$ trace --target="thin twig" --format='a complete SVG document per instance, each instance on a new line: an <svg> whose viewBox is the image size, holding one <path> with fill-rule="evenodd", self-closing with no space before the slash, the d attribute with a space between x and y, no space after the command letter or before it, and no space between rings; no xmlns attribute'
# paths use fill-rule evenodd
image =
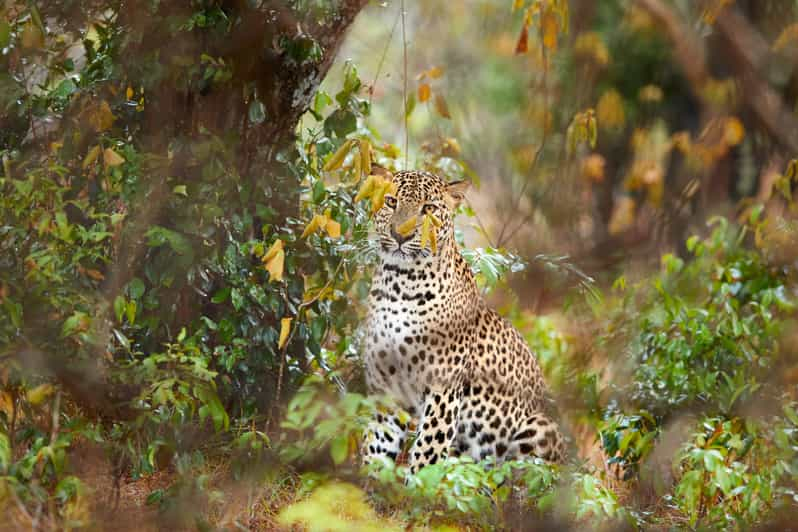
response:
<svg viewBox="0 0 798 532"><path fill-rule="evenodd" d="M544 103L543 104L543 134L540 144L536 150L529 170L529 174L533 173L537 166L548 138L548 85L548 57L545 45L542 49L543 61L543 70L542 87ZM525 194L531 179L527 178L524 182L520 191L515 197L513 206L508 212L508 217L501 230L496 243L499 247L504 243L506 231L516 213ZM510 234L508 240L527 222L526 217ZM542 41L542 34L540 40Z"/></svg>
<svg viewBox="0 0 798 532"><path fill-rule="evenodd" d="M377 67L374 79L369 90L369 108L371 108L372 101L373 99L374 89L378 80L387 55L387 52L392 41L397 26L401 16L401 11L398 12L388 38L387 40Z"/></svg>
<svg viewBox="0 0 798 532"><path fill-rule="evenodd" d="M487 240L490 247L495 248L494 242L476 210L473 207L473 206L468 198L466 198L466 202L468 206L473 212L478 226L483 235Z"/></svg>
<svg viewBox="0 0 798 532"><path fill-rule="evenodd" d="M10 424L9 433L9 445L11 454L13 457L15 443L16 425L18 414L18 400L19 398L18 389L15 387L12 392L12 416Z"/></svg>
<svg viewBox="0 0 798 532"><path fill-rule="evenodd" d="M328 281L319 291L316 295L308 300L303 302L298 306L295 319L289 335L280 351L280 366L275 396L275 402L272 411L272 415L268 421L267 426L271 427L275 417L275 411L278 406L281 399L282 386L287 356L287 349L298 327L302 311L317 301L327 289L337 278L341 268L346 260L346 258L342 258Z"/></svg>
<svg viewBox="0 0 798 532"><path fill-rule="evenodd" d="M56 392L56 395L53 401L52 412L51 432L50 437L50 444L51 446L55 444L59 434L60 430L60 414L61 394L60 390Z"/></svg>
<svg viewBox="0 0 798 532"><path fill-rule="evenodd" d="M404 149L405 162L404 166L407 170L408 168L409 127L408 106L408 98L407 94L408 80L407 65L408 67L407 52L406 24L405 1L401 0L400 8L401 10L402 32L403 46L403 90L405 142Z"/></svg>

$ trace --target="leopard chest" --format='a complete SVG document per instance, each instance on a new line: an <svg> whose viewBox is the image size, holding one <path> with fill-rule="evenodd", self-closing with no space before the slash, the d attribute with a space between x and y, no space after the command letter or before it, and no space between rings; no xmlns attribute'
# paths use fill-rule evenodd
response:
<svg viewBox="0 0 798 532"><path fill-rule="evenodd" d="M406 407L416 406L420 400L425 387L430 385L440 372L435 370L442 360L435 361L448 339L438 322L440 297L428 280L414 274L407 279L383 277L374 280L369 301L369 315L366 332L365 351L366 373L369 386L376 391L390 394Z"/></svg>

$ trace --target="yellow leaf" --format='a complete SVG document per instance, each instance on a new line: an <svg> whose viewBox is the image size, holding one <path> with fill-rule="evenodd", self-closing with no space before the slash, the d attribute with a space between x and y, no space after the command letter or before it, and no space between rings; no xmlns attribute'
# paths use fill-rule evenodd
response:
<svg viewBox="0 0 798 532"><path fill-rule="evenodd" d="M436 93L434 101L435 107L438 113L443 117L449 119L451 118L446 100L442 94Z"/></svg>
<svg viewBox="0 0 798 532"><path fill-rule="evenodd" d="M433 254L437 254L437 232L435 229L431 229L430 234L430 249L432 253Z"/></svg>
<svg viewBox="0 0 798 532"><path fill-rule="evenodd" d="M597 143L597 124L595 114L591 113L588 118L587 127L587 135L589 143L591 148L595 148Z"/></svg>
<svg viewBox="0 0 798 532"><path fill-rule="evenodd" d="M416 227L417 220L417 216L413 216L397 227L397 231L400 235L405 236L409 235Z"/></svg>
<svg viewBox="0 0 798 532"><path fill-rule="evenodd" d="M266 270L270 273L269 281L282 281L284 269L285 252L280 248L275 254L265 265Z"/></svg>
<svg viewBox="0 0 798 532"><path fill-rule="evenodd" d="M692 143L691 138L689 132L684 131L673 134L672 139L672 143L675 148L681 151L686 154L691 151Z"/></svg>
<svg viewBox="0 0 798 532"><path fill-rule="evenodd" d="M131 101L134 95L134 92L132 88L133 87L128 86L126 90L126 99Z"/></svg>
<svg viewBox="0 0 798 532"><path fill-rule="evenodd" d="M311 220L306 227L301 236L301 238L305 238L314 232L321 227L326 226L326 220L323 216L316 214Z"/></svg>
<svg viewBox="0 0 798 532"><path fill-rule="evenodd" d="M366 139L361 139L359 144L360 164L360 171L366 175L371 175L371 146L370 142ZM359 171L356 175L356 178L359 179L361 175Z"/></svg>
<svg viewBox="0 0 798 532"><path fill-rule="evenodd" d="M274 258L278 252L284 249L284 245L283 240L277 239L262 258L261 261L265 264Z"/></svg>
<svg viewBox="0 0 798 532"><path fill-rule="evenodd" d="M291 328L292 318L281 318L281 326L279 339L278 344L278 349L282 349L286 344L287 340L288 340Z"/></svg>
<svg viewBox="0 0 798 532"><path fill-rule="evenodd" d="M428 216L435 227L440 228L442 225L442 221L433 214L428 214L425 216Z"/></svg>
<svg viewBox="0 0 798 532"><path fill-rule="evenodd" d="M24 26L21 38L22 46L25 48L40 48L44 46L44 36L38 26L32 21L30 21Z"/></svg>
<svg viewBox="0 0 798 532"><path fill-rule="evenodd" d="M98 270L94 269L87 269L85 272L89 277L97 281L101 281L105 279L105 277L103 273Z"/></svg>
<svg viewBox="0 0 798 532"><path fill-rule="evenodd" d="M580 34L576 39L574 46L575 53L586 57L593 60L597 64L601 66L607 65L610 60L609 50L607 48L598 32L589 31Z"/></svg>
<svg viewBox="0 0 798 532"><path fill-rule="evenodd" d="M427 71L427 74L430 78L435 79L440 78L443 74L443 70L440 66L436 66L431 68Z"/></svg>
<svg viewBox="0 0 798 532"><path fill-rule="evenodd" d="M354 199L355 202L358 202L366 198L371 196L376 180L380 177L373 175L369 175L362 185Z"/></svg>
<svg viewBox="0 0 798 532"><path fill-rule="evenodd" d="M14 410L14 400L11 394L7 392L0 392L0 412L5 413L8 419L12 418ZM19 417L23 412L18 412Z"/></svg>
<svg viewBox="0 0 798 532"><path fill-rule="evenodd" d="M352 140L348 140L331 156L323 166L323 170L327 172L339 169L342 165L352 146L353 142Z"/></svg>
<svg viewBox="0 0 798 532"><path fill-rule="evenodd" d="M426 247L430 240L430 234L432 231L432 222L430 218L425 215L422 222L421 241L420 243L422 248Z"/></svg>
<svg viewBox="0 0 798 532"><path fill-rule="evenodd" d="M646 102L658 102L662 101L663 97L663 93L662 89L658 86L653 84L649 84L641 88L638 94L639 100Z"/></svg>
<svg viewBox="0 0 798 532"><path fill-rule="evenodd" d="M109 105L106 101L102 101L99 106L93 109L88 112L88 121L95 131L99 133L110 129L116 119L111 110Z"/></svg>
<svg viewBox="0 0 798 532"><path fill-rule="evenodd" d="M451 157L455 157L461 153L461 148L458 141L454 137L450 137L445 139L443 143L442 150L443 155Z"/></svg>
<svg viewBox="0 0 798 532"><path fill-rule="evenodd" d="M125 159L117 153L111 148L106 148L103 154L105 165L109 167L115 167L120 165L124 163Z"/></svg>
<svg viewBox="0 0 798 532"><path fill-rule="evenodd" d="M625 231L633 225L635 217L636 205L634 198L624 196L616 203L610 218L608 230L611 235L616 235Z"/></svg>
<svg viewBox="0 0 798 532"><path fill-rule="evenodd" d="M326 230L328 234L331 238L339 238L341 235L341 224L334 220L329 219L326 225Z"/></svg>
<svg viewBox="0 0 798 532"><path fill-rule="evenodd" d="M418 88L418 98L419 102L425 102L429 100L431 93L431 89L428 83L421 83Z"/></svg>
<svg viewBox="0 0 798 532"><path fill-rule="evenodd" d="M383 207L384 201L384 197L388 190L390 183L380 178L379 183L375 186L371 197L372 201L372 213L376 213L378 211Z"/></svg>
<svg viewBox="0 0 798 532"><path fill-rule="evenodd" d="M28 390L26 394L27 400L31 405L36 406L42 403L55 392L55 387L51 384L45 383Z"/></svg>
<svg viewBox="0 0 798 532"><path fill-rule="evenodd" d="M512 10L515 11L522 8L524 4L524 0L514 0Z"/></svg>
<svg viewBox="0 0 798 532"><path fill-rule="evenodd" d="M625 124L625 113L623 99L619 92L613 88L604 92L597 103L596 112L599 124L605 129L614 129L623 127Z"/></svg>
<svg viewBox="0 0 798 532"><path fill-rule="evenodd" d="M774 43L772 47L774 51L780 51L786 47L790 42L798 40L798 23L793 23L785 28L781 33Z"/></svg>
<svg viewBox="0 0 798 532"><path fill-rule="evenodd" d="M744 127L739 119L735 117L731 117L726 120L724 131L724 139L727 145L734 146L738 145L743 139L745 135L745 131Z"/></svg>
<svg viewBox="0 0 798 532"><path fill-rule="evenodd" d="M590 181L598 183L603 182L605 177L605 168L606 162L604 158L599 154L594 153L586 157L582 162L582 175Z"/></svg>
<svg viewBox="0 0 798 532"><path fill-rule="evenodd" d="M798 159L792 159L788 164L787 169L784 176L787 180L795 180L798 175Z"/></svg>
<svg viewBox="0 0 798 532"><path fill-rule="evenodd" d="M545 48L554 51L557 47L557 40L559 25L556 15L550 10L546 10L541 18L541 29L543 37L543 44Z"/></svg>
<svg viewBox="0 0 798 532"><path fill-rule="evenodd" d="M100 154L102 150L101 145L96 145L89 151L84 159L82 164L82 168L85 169L96 161Z"/></svg>

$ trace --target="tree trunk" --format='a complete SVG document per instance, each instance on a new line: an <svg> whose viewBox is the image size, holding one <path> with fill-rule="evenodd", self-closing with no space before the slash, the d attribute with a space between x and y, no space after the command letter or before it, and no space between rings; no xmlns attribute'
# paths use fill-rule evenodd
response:
<svg viewBox="0 0 798 532"><path fill-rule="evenodd" d="M213 28L174 31L175 21L192 21L197 9L191 2L152 2L148 0L132 0L120 11L118 25L124 35L119 55L122 69L136 90L142 85L145 99L136 131L129 131L142 152L162 165L142 171L140 199L133 209L102 290L110 304L133 277L145 278L143 270L152 258L143 233L154 224L170 227L175 215L171 208L172 189L167 180L176 176L188 183L198 179L191 161L191 147L208 138L236 138L230 144L236 152L231 160L243 186L260 192L271 186L278 191L267 200L282 220L299 215L298 184L278 154L292 152L297 124L327 73L352 21L368 0L334 0L301 13L279 0L264 1L256 8L249 0L220 0L216 6L226 32ZM124 389L107 381L100 352L95 360L54 362L50 366L62 384L83 407L98 414L120 418L130 414L124 405L138 392L134 388ZM187 284L175 289L171 300L173 312L166 311L169 329L175 331L203 315L208 315L209 296L201 296ZM255 193L249 203L225 206L225 219L244 212L254 217ZM279 316L265 316L264 326L279 323ZM215 69L224 74L218 79L201 75ZM278 375L265 375L265 390ZM260 236L256 219L251 236ZM105 353L106 347L98 342L97 350ZM110 329L98 335L109 339ZM291 347L302 352L301 344Z"/></svg>

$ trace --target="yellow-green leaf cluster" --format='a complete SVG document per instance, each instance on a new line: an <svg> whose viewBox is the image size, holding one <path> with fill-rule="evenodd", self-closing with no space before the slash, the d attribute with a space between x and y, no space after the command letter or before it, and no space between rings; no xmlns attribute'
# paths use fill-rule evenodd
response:
<svg viewBox="0 0 798 532"><path fill-rule="evenodd" d="M277 239L263 256L261 260L265 268L270 273L269 282L274 281L278 282L282 280L284 268L285 254L283 240Z"/></svg>
<svg viewBox="0 0 798 532"><path fill-rule="evenodd" d="M434 255L437 253L437 229L441 227L442 223L434 214L429 213L424 215L422 223L421 240L421 247L424 248L428 247Z"/></svg>
<svg viewBox="0 0 798 532"><path fill-rule="evenodd" d="M575 150L577 145L583 142L588 142L591 147L595 148L597 140L597 127L596 114L594 109L590 108L585 111L577 113L568 128L566 135L568 147L571 153Z"/></svg>
<svg viewBox="0 0 798 532"><path fill-rule="evenodd" d="M369 175L364 181L359 190L355 198L355 203L365 199L370 199L372 206L372 214L380 210L384 203L384 198L386 194L395 194L397 190L396 184L380 175Z"/></svg>
<svg viewBox="0 0 798 532"><path fill-rule="evenodd" d="M323 214L315 214L302 233L301 238L306 238L311 234L320 230L325 231L332 238L339 238L341 235L341 224L333 219L331 209L327 209Z"/></svg>

